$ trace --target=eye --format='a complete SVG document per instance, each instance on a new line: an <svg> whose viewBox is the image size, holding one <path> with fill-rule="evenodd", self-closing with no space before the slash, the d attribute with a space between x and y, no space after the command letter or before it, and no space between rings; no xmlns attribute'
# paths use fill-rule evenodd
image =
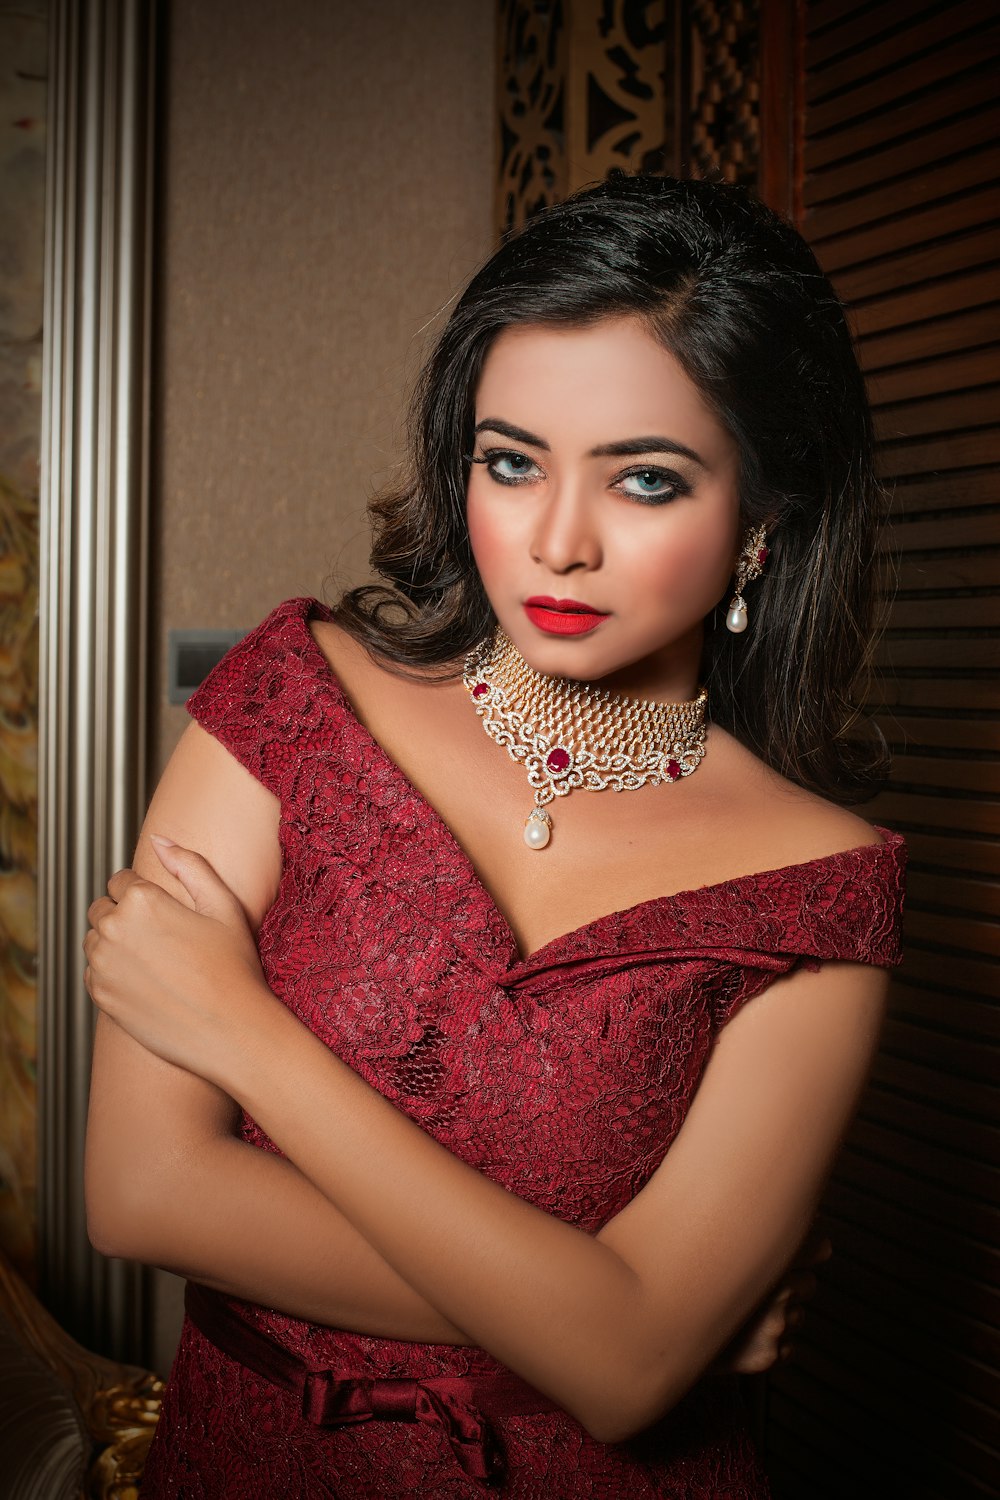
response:
<svg viewBox="0 0 1000 1500"><path fill-rule="evenodd" d="M656 467L645 467L633 470L622 476L617 483L624 494L645 503L665 503L686 494L690 493L690 488L680 476L670 471ZM630 488L626 486L626 481L634 481L636 488Z"/></svg>
<svg viewBox="0 0 1000 1500"><path fill-rule="evenodd" d="M541 472L536 464L526 454L513 450L494 450L488 450L480 457L473 458L471 462L485 464L490 475L496 482L508 485L516 485L532 477L531 471Z"/></svg>

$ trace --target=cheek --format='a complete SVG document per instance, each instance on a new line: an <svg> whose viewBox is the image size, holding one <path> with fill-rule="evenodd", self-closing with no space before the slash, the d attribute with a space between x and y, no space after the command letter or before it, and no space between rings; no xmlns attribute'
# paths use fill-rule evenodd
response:
<svg viewBox="0 0 1000 1500"><path fill-rule="evenodd" d="M471 483L467 493L466 522L470 544L476 564L485 581L502 566L511 542L496 511L478 497L475 485Z"/></svg>
<svg viewBox="0 0 1000 1500"><path fill-rule="evenodd" d="M487 556L492 549L492 536L480 506L476 502L473 492L470 487L467 497L466 512L466 523L470 544L477 562L483 557Z"/></svg>
<svg viewBox="0 0 1000 1500"><path fill-rule="evenodd" d="M637 584L641 581L644 593L656 604L689 602L698 607L711 608L722 594L732 574L732 559L735 540L726 533L708 538L701 528L672 537L661 546L647 546L636 551L630 569Z"/></svg>

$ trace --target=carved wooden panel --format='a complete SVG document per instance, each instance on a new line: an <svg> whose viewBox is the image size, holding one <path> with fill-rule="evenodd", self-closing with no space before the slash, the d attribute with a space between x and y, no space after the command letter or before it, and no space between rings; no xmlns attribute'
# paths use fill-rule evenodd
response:
<svg viewBox="0 0 1000 1500"><path fill-rule="evenodd" d="M565 196L566 133L565 128L566 38L565 0L500 0L498 7L498 55L499 155L497 193L497 223L501 232L518 225L538 209Z"/></svg>
<svg viewBox="0 0 1000 1500"><path fill-rule="evenodd" d="M761 153L760 9L768 0L498 0L498 152L495 220L500 234L522 224L531 214L588 183L604 179L613 168L702 176L712 174L734 182L756 184Z"/></svg>
<svg viewBox="0 0 1000 1500"><path fill-rule="evenodd" d="M613 166L635 170L664 171L669 145L667 134L668 62L668 15L674 9L663 0L577 0L572 9L567 90L572 131L568 143L568 190L605 177Z"/></svg>
<svg viewBox="0 0 1000 1500"><path fill-rule="evenodd" d="M518 225L545 204L557 201L586 183L603 179L614 165L632 170L664 170L673 165L672 113L667 109L673 66L675 5L669 0L500 0L498 11L499 34L497 224L501 233Z"/></svg>
<svg viewBox="0 0 1000 1500"><path fill-rule="evenodd" d="M691 0L683 7L682 44L687 50L682 76L686 77L688 107L682 118L682 153L690 176L718 175L728 182L756 184L760 149L760 36L758 0Z"/></svg>

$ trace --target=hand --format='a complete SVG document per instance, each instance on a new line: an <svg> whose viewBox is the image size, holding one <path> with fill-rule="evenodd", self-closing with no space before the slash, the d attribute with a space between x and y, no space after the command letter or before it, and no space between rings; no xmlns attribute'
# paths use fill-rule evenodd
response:
<svg viewBox="0 0 1000 1500"><path fill-rule="evenodd" d="M152 1053L221 1085L226 1058L282 1007L266 985L253 936L239 901L202 856L154 835L152 844L165 868L181 883L191 900L191 908L131 869L119 870L108 882L109 896L94 901L87 912L91 926L83 945L88 962L84 977L90 995L99 1008Z"/></svg>
<svg viewBox="0 0 1000 1500"><path fill-rule="evenodd" d="M821 1230L813 1228L777 1288L769 1294L716 1359L712 1368L731 1373L748 1374L763 1373L779 1361L787 1360L793 1352L791 1330L800 1326L805 1317L804 1304L816 1291L817 1278L812 1268L828 1260L833 1252L832 1242Z"/></svg>

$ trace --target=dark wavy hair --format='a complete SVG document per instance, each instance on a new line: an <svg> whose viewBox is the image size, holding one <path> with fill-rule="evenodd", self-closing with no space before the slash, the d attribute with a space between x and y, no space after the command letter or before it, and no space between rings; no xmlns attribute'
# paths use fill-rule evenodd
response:
<svg viewBox="0 0 1000 1500"><path fill-rule="evenodd" d="M710 716L781 774L840 803L862 801L885 775L885 742L862 717L855 695L872 657L878 534L885 498L874 474L870 412L843 307L802 237L747 190L723 183L620 173L536 214L490 256L460 297L416 385L411 414L409 468L403 482L371 500L373 569L387 582L347 590L332 612L339 625L402 675L458 676L464 656L496 623L471 551L464 512L477 383L492 342L504 329L521 324L585 327L607 317L633 315L673 355L739 446L741 519L747 528L767 522L769 554L763 577L747 589L752 623L743 636L725 629L725 600L706 621L701 677L709 689Z"/></svg>

